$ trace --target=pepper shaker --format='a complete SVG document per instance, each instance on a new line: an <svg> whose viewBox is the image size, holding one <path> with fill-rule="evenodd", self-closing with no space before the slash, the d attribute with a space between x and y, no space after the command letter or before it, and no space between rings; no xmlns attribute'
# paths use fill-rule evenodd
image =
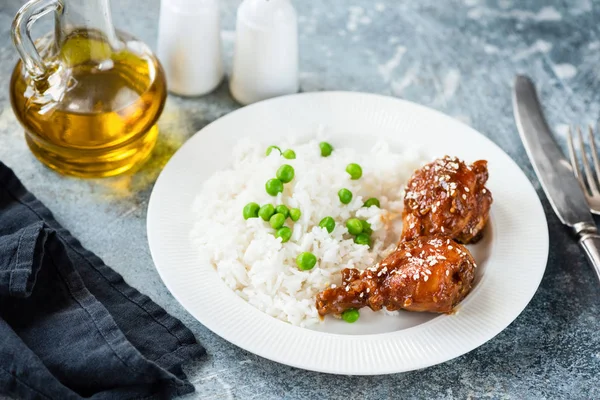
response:
<svg viewBox="0 0 600 400"><path fill-rule="evenodd" d="M297 14L290 0L244 0L237 10L236 37L230 90L234 98L241 104L248 104L265 99L282 95L296 93L299 89L298 54L298 33Z"/></svg>
<svg viewBox="0 0 600 400"><path fill-rule="evenodd" d="M219 5L218 0L161 0L157 56L162 64L165 71L169 91L176 94L186 96L198 96L206 94L214 90L223 79L224 74L221 45Z"/></svg>

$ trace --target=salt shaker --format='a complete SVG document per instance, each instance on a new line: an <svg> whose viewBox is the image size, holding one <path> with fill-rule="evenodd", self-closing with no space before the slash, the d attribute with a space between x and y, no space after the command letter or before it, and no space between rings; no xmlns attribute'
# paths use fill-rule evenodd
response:
<svg viewBox="0 0 600 400"><path fill-rule="evenodd" d="M233 69L230 84L230 90L234 98L242 104L247 104L273 97L297 92L299 88L298 63L298 33L297 14L290 0L244 0L237 10L236 37L233 64Z"/></svg>
<svg viewBox="0 0 600 400"><path fill-rule="evenodd" d="M173 93L185 96L199 96L209 93L217 87L223 78L224 74L221 45L219 5L217 0L162 0L160 13L157 55L162 64L166 74L168 89Z"/></svg>

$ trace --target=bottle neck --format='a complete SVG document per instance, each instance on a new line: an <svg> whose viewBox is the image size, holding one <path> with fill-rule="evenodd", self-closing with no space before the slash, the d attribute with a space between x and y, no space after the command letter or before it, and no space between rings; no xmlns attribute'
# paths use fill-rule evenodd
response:
<svg viewBox="0 0 600 400"><path fill-rule="evenodd" d="M59 49L64 47L73 36L83 36L103 42L112 50L118 49L121 45L116 33L112 20L109 0L60 0L64 5L64 10L57 18L55 30L55 39ZM107 58L106 50L98 52L102 54L88 54L91 59ZM96 48L96 53L99 46L91 46L89 50L92 53L92 48ZM78 51L87 51L88 49L79 48Z"/></svg>

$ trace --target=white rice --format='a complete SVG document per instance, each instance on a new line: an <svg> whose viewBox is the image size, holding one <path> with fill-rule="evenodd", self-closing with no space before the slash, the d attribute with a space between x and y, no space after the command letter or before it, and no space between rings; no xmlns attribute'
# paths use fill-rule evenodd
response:
<svg viewBox="0 0 600 400"><path fill-rule="evenodd" d="M399 224L384 222L398 219L401 212L404 184L423 159L413 151L402 154L392 152L386 143L378 142L369 150L358 152L333 141L334 151L330 157L320 156L319 139L304 144L276 143L282 150L293 148L297 159L290 160L283 158L276 149L267 157L264 152L269 143L240 142L233 151L234 165L229 169L217 172L205 182L202 192L197 196L194 207L196 218L191 240L202 250L203 258L198 262L212 264L225 283L250 304L269 315L298 326L308 326L320 322L315 306L315 295L332 284L340 285L342 268L354 268L364 269L374 264L394 249L399 236ZM294 223L288 218L285 224L294 230L291 239L282 244L268 223L259 218L243 219L242 210L248 202L277 205L284 204L290 208L299 208L302 213L300 220ZM371 248L355 244L344 223L351 217L366 219L373 228ZM265 192L265 182L273 177L281 164L290 164L295 170L295 179L284 186L284 192L274 198ZM295 260L299 253L310 251L318 258L316 267L309 271L298 270ZM362 166L363 176L358 180L351 180L344 169L351 161ZM331 234L317 225L326 215L334 218L337 225ZM342 205L337 194L340 188L348 188L354 195L349 205ZM380 199L381 207L364 208L363 204L370 196Z"/></svg>

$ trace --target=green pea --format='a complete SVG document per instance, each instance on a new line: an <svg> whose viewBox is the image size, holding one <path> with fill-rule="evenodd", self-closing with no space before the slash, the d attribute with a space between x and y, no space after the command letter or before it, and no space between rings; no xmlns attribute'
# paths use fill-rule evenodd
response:
<svg viewBox="0 0 600 400"><path fill-rule="evenodd" d="M370 236L368 234L364 233L361 233L357 235L354 240L355 243L361 245L365 245L370 246L371 242Z"/></svg>
<svg viewBox="0 0 600 400"><path fill-rule="evenodd" d="M321 151L321 155L324 157L326 157L330 156L333 150L333 146L330 144L326 142L320 142L319 145Z"/></svg>
<svg viewBox="0 0 600 400"><path fill-rule="evenodd" d="M357 180L361 178L362 176L362 170L361 166L355 163L351 163L346 167L346 171L350 176L352 180Z"/></svg>
<svg viewBox="0 0 600 400"><path fill-rule="evenodd" d="M285 227L282 227L276 231L275 237L283 239L282 240L282 244L290 240L292 234L292 230L288 227L283 226Z"/></svg>
<svg viewBox="0 0 600 400"><path fill-rule="evenodd" d="M310 270L316 265L317 259L315 255L309 252L303 252L296 258L296 262L299 269L306 271L306 270Z"/></svg>
<svg viewBox="0 0 600 400"><path fill-rule="evenodd" d="M301 212L300 209L296 208L292 208L291 210L290 208L290 218L295 222L299 220L301 216Z"/></svg>
<svg viewBox="0 0 600 400"><path fill-rule="evenodd" d="M338 190L338 196L342 204L349 204L351 201L353 196L351 191L345 188Z"/></svg>
<svg viewBox="0 0 600 400"><path fill-rule="evenodd" d="M289 149L286 149L282 154L284 158L289 159L294 159L296 158L296 154L293 150Z"/></svg>
<svg viewBox="0 0 600 400"><path fill-rule="evenodd" d="M360 221L362 225L362 232L368 235L370 235L373 231L371 227L371 224L364 220L360 220Z"/></svg>
<svg viewBox="0 0 600 400"><path fill-rule="evenodd" d="M328 232L328 233L332 233L335 227L335 222L333 218L329 216L324 218L320 221L319 225L321 228L325 228Z"/></svg>
<svg viewBox="0 0 600 400"><path fill-rule="evenodd" d="M260 208L257 215L265 221L268 221L275 212L275 207L270 204L266 204L261 207Z"/></svg>
<svg viewBox="0 0 600 400"><path fill-rule="evenodd" d="M278 213L283 214L286 219L289 215L289 208L284 205L279 205L275 208L275 212Z"/></svg>
<svg viewBox="0 0 600 400"><path fill-rule="evenodd" d="M266 151L266 155L269 156L274 149L278 151L281 155L281 149L277 146L272 145L268 147Z"/></svg>
<svg viewBox="0 0 600 400"><path fill-rule="evenodd" d="M250 201L243 209L243 218L246 220L250 218L257 218L258 216L258 212L260 207L257 203L251 202Z"/></svg>
<svg viewBox="0 0 600 400"><path fill-rule="evenodd" d="M366 208L373 206L373 205L379 208L380 208L380 203L378 199L376 198L370 198L364 203L364 207L368 207Z"/></svg>
<svg viewBox="0 0 600 400"><path fill-rule="evenodd" d="M359 319L360 315L359 311L356 309L352 308L352 309L345 310L341 315L342 318L345 322L352 323L356 322Z"/></svg>
<svg viewBox="0 0 600 400"><path fill-rule="evenodd" d="M266 191L269 195L274 196L275 196L283 191L283 182L278 179L270 179L266 182L265 187Z"/></svg>
<svg viewBox="0 0 600 400"><path fill-rule="evenodd" d="M357 235L361 234L363 230L363 226L360 220L356 218L352 218L348 220L347 219L346 226L347 228L349 233L353 235Z"/></svg>
<svg viewBox="0 0 600 400"><path fill-rule="evenodd" d="M284 224L286 219L284 215L280 213L275 213L269 220L269 222L272 228L277 229L281 228Z"/></svg>
<svg viewBox="0 0 600 400"><path fill-rule="evenodd" d="M294 168L288 164L284 164L278 169L276 173L276 177L282 182L284 183L288 183L293 180L295 173Z"/></svg>

